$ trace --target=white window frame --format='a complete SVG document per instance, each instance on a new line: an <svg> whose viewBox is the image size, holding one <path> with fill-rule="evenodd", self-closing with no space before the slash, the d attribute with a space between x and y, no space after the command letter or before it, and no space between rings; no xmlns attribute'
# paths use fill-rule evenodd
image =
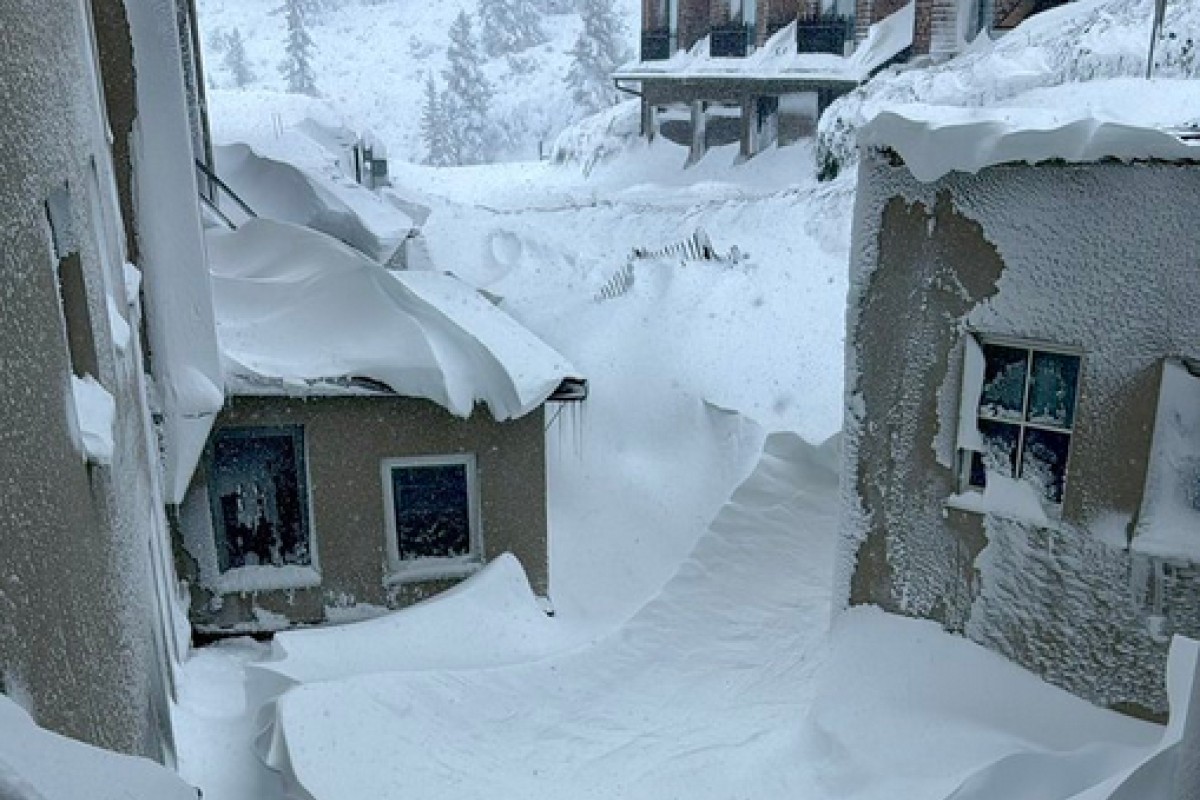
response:
<svg viewBox="0 0 1200 800"><path fill-rule="evenodd" d="M464 578L479 570L483 564L483 536L477 462L475 453L398 457L386 458L381 461L380 474L383 492L388 570L384 583L391 584L411 581ZM392 470L396 468L459 466L466 467L469 531L469 550L465 556L429 557L412 560L400 559Z"/></svg>
<svg viewBox="0 0 1200 800"><path fill-rule="evenodd" d="M1060 518L1070 487L1070 465L1073 454L1079 411L1079 404L1084 375L1085 361L1082 349L1038 340L987 334L975 331L967 331L964 339L963 378L965 382L969 348L973 345L981 349L987 345L1022 350L1027 352L1025 388L1020 420L982 416L979 407L979 395L974 396L974 408L960 408L959 436L956 443L957 489L960 494L983 494L983 489L970 483L973 454L979 452L963 432L969 425L978 439L978 421L992 421L1016 427L1020 430L1015 458L1017 471L1021 466L1027 429L1041 430L1068 436L1067 462L1063 466L1062 500L1056 503L1044 497L1040 498L1045 509L1052 518ZM1036 353L1072 356L1079 360L1073 403L1074 415L1070 429L1026 420L1031 392L1032 359ZM966 403L965 385L962 402Z"/></svg>

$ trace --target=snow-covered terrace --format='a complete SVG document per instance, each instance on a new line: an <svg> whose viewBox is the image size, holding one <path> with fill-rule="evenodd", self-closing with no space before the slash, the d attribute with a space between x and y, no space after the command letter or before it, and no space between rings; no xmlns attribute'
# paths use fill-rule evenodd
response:
<svg viewBox="0 0 1200 800"><path fill-rule="evenodd" d="M640 60L624 65L613 74L616 81L640 81L664 79L699 84L713 81L780 82L820 86L843 85L850 88L860 83L912 44L915 18L915 1L870 27L867 36L851 56L843 56L827 53L798 53L795 21L781 29L750 55L740 58L719 58L710 56L710 37L705 37L688 51L680 50L665 60Z"/></svg>

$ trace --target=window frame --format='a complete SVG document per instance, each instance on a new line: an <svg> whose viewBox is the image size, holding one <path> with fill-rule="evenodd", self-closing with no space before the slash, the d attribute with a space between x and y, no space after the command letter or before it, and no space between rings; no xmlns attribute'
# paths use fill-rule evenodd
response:
<svg viewBox="0 0 1200 800"><path fill-rule="evenodd" d="M380 466L385 522L385 544L388 570L384 584L437 579L453 579L467 577L480 569L484 563L483 532L477 458L474 453L447 454L392 457L381 459ZM393 478L393 470L397 468L461 466L466 469L468 509L468 553L463 556L432 556L415 559L402 559L400 555Z"/></svg>
<svg viewBox="0 0 1200 800"><path fill-rule="evenodd" d="M1066 436L1068 440L1066 461L1063 466L1062 497L1057 503L1043 495L1038 498L1051 518L1059 519L1068 497L1070 468L1078 422L1081 392L1085 374L1085 355L1081 347L1051 343L1043 340L989 334L969 329L964 336L971 338L980 349L990 346L1026 351L1026 362L1021 413L1020 420L1009 419L999 416L984 416L979 404L970 414L977 431L981 422L993 422L1018 428L1018 439L1014 457L1016 472L1014 479L1021 480L1027 430L1032 429ZM1039 354L1070 356L1078 360L1072 404L1072 425L1068 428L1027 420L1033 381L1033 358ZM956 489L961 494L969 493L982 494L985 488L971 483L972 461L978 450L965 446L960 437L956 442ZM965 366L967 354L964 348L963 361ZM960 420L966 411L960 407Z"/></svg>
<svg viewBox="0 0 1200 800"><path fill-rule="evenodd" d="M245 591L235 576L252 565L222 567L218 549L221 536L227 540L216 483L216 445L219 437L250 439L259 436L276 436L287 435L291 437L296 458L296 481L303 527L307 538L308 564L259 564L252 567L265 567L278 571L278 580L254 581L256 591L267 591L301 588L319 585L321 581L317 534L314 522L308 449L307 433L303 424L277 424L273 425L233 425L215 429L206 447L205 458L207 477L206 490L214 549L212 556L215 579L214 589L221 593L239 593Z"/></svg>

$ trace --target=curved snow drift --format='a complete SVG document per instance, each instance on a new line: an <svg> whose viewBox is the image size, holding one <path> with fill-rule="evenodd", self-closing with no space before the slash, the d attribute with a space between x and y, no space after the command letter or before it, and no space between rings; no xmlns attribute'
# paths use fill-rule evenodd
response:
<svg viewBox="0 0 1200 800"><path fill-rule="evenodd" d="M208 242L218 334L229 388L248 394L313 394L352 391L347 385L355 378L382 383L399 395L427 398L460 417L468 417L477 403L484 402L497 420L519 417L539 407L566 377L577 375L564 358L457 278L437 273L393 273L331 238L298 225L257 219L234 231L210 231Z"/></svg>

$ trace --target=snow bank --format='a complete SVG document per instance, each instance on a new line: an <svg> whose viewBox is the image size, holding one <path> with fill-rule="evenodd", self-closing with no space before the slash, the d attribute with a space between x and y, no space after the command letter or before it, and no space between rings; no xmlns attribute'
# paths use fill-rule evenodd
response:
<svg viewBox="0 0 1200 800"><path fill-rule="evenodd" d="M275 710L276 735L270 757L299 795L317 798L397 797L454 798L640 798L689 797L706 800L736 796L764 800L805 794L793 742L809 688L797 673L796 655L820 640L828 612L828 581L837 492L832 453L785 433L770 437L758 469L734 495L663 592L618 633L589 648L523 664L469 670L450 650L445 668L363 675L302 685L282 695ZM474 604L455 607L438 600L426 612L441 612L439 638L465 643L480 624ZM421 606L378 622L372 646L399 649L412 631L399 625L420 612ZM336 651L340 629L305 633L311 652ZM411 655L398 655L403 669L418 663ZM321 657L334 670L337 662Z"/></svg>
<svg viewBox="0 0 1200 800"><path fill-rule="evenodd" d="M434 273L392 273L325 235L298 226L257 219L234 231L212 231L208 239L220 341L230 387L240 392L303 394L337 389L327 386L359 377L381 382L398 394L430 399L459 416L469 416L477 402L484 402L498 421L521 416L540 406L566 377L576 374L563 358L466 285L451 277Z"/></svg>
<svg viewBox="0 0 1200 800"><path fill-rule="evenodd" d="M114 454L114 425L116 417L115 399L96 379L89 375L82 378L71 375L71 382L77 421L84 457L95 464L110 465Z"/></svg>
<svg viewBox="0 0 1200 800"><path fill-rule="evenodd" d="M381 672L482 668L536 660L559 646L563 632L544 612L517 558L506 553L491 561L470 578L422 603L372 619L343 626L276 633L269 660L250 666L250 681L263 689L253 693L266 700L282 693L286 687Z"/></svg>
<svg viewBox="0 0 1200 800"><path fill-rule="evenodd" d="M83 796L92 800L196 800L198 793L168 770L146 759L121 755L86 745L39 728L27 713L0 693L0 798L7 800L77 800Z"/></svg>
<svg viewBox="0 0 1200 800"><path fill-rule="evenodd" d="M1142 0L1082 0L1032 16L996 42L978 37L969 50L941 64L909 64L887 70L831 106L819 122L817 159L819 172L827 177L849 169L857 160L856 138L858 130L881 111L902 104L968 107L1019 105L1018 96L1043 88L1069 84L1077 95L1074 107L1083 111L1089 101L1088 82L1121 78L1142 78L1145 72L1153 3ZM1168 3L1164 34L1156 52L1155 78L1193 79L1200 76L1200 60L1194 56L1193 42L1200 41L1200 5L1193 3ZM1145 93L1123 91L1115 84L1105 98L1092 98L1106 109L1124 109L1124 119L1159 122L1148 110ZM1198 119L1195 103L1174 111L1178 124L1187 113ZM1040 107L1036 95L1028 103Z"/></svg>

